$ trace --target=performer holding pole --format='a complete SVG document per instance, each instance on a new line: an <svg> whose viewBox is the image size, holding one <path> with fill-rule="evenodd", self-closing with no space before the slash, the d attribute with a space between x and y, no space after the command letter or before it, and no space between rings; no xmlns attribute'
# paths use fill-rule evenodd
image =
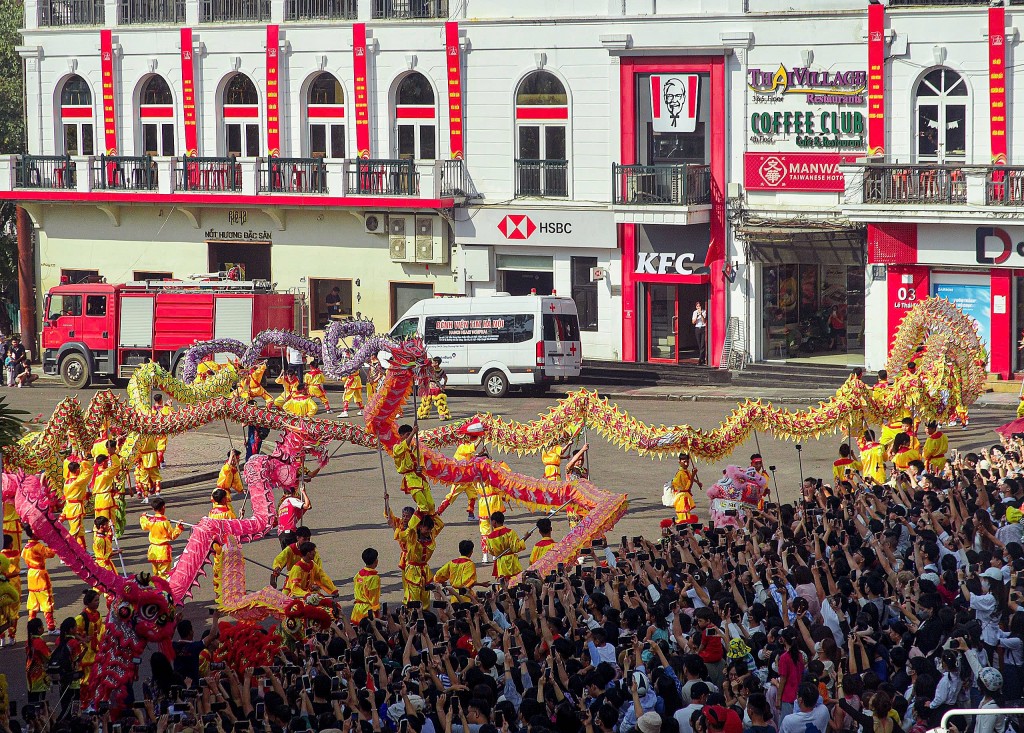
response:
<svg viewBox="0 0 1024 733"><path fill-rule="evenodd" d="M149 532L149 548L147 557L153 568L153 572L156 577L167 579L172 563L172 554L170 542L180 536L186 524L182 522L172 523L165 515L166 500L159 496L155 496L149 501L154 514L145 514L140 517L140 525L143 530Z"/></svg>

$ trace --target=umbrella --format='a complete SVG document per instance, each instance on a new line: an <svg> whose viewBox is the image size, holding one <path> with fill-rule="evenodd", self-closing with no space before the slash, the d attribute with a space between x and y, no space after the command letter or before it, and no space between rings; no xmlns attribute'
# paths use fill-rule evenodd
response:
<svg viewBox="0 0 1024 733"><path fill-rule="evenodd" d="M995 431L1002 436L1008 437L1016 433L1024 433L1024 418L1019 418L996 428Z"/></svg>

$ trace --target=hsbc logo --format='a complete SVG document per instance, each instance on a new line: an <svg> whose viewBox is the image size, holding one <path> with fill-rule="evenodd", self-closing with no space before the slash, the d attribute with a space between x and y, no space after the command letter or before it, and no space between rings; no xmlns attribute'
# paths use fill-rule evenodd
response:
<svg viewBox="0 0 1024 733"><path fill-rule="evenodd" d="M529 216L522 214L508 214L498 223L497 228L507 240L527 240L537 232L544 234L567 235L572 233L572 222L544 222L536 223Z"/></svg>

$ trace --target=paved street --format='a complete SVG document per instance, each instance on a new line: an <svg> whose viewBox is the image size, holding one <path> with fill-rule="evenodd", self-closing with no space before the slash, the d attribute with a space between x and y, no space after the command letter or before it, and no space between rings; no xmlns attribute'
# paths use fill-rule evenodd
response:
<svg viewBox="0 0 1024 733"><path fill-rule="evenodd" d="M314 508L306 515L327 570L350 599L352 575L360 568L359 551L371 545L380 550L384 600L398 601L401 593L397 546L382 520L382 480L377 453L344 445L309 489ZM590 464L593 479L600 487L630 495L630 509L613 534L657 536L659 520L672 514L660 504L662 485L674 475L674 461L643 458L617 450L599 439L592 443ZM164 477L171 480L218 469L230 444L223 424L214 424L186 436L171 438ZM714 428L732 407L730 402L647 399L643 393L617 402L643 421L659 424L686 423L705 428ZM455 418L489 410L521 420L531 419L557 399L555 393L544 399L514 397L498 402L487 400L482 394L460 393L449 399ZM1012 418L1012 406L1000 403L973 409L970 430L951 432L951 444L961 450L993 443L992 428ZM778 488L784 502L796 498L800 474L795 446L760 435L760 445L766 464L778 465ZM170 516L193 523L207 512L214 482L209 480L165 491ZM458 540L478 537L475 522L468 522L462 501L445 514L449 524L440 537L433 565L437 566L456 555ZM4 390L12 405L46 417L66 392L64 386L49 382L30 390ZM124 558L128 571L148 570L145 536L138 527L138 516L146 506L132 500L129 505L129 528L123 540ZM79 611L82 583L56 561L50 561L59 619ZM835 437L804 443L803 474L813 476L829 476L839 440ZM280 547L274 536L246 547L246 556L269 565ZM210 578L205 578L185 614L203 620L212 595ZM514 469L538 476L542 471L539 457L505 457ZM397 511L405 503L392 462L386 459L386 478ZM532 514L512 507L510 524L522 534L533 525ZM23 661L21 645L0 650L0 669ZM267 583L268 572L250 563L247 586L251 591ZM699 466L705 485L715 480L726 463ZM731 462L743 465L755 446L753 438L738 451ZM699 514L706 514L707 498L699 491L695 495ZM230 425L235 447L240 444L240 430ZM556 538L566 531L565 521L556 521ZM439 486L433 491L438 502L447 490ZM185 535L175 543L175 555L185 545ZM84 403L92 396L92 389L78 394ZM21 674L12 675L14 686L24 683ZM24 622L20 623L19 638L24 638ZM432 420L422 423L426 428L438 424Z"/></svg>

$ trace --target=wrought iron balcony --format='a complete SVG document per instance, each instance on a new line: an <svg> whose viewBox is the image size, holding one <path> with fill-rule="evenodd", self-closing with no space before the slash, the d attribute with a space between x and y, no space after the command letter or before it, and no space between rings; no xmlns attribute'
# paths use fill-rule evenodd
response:
<svg viewBox="0 0 1024 733"><path fill-rule="evenodd" d="M270 18L270 0L200 0L200 21L216 23L231 22L267 22Z"/></svg>
<svg viewBox="0 0 1024 733"><path fill-rule="evenodd" d="M357 18L357 0L286 0L285 21L324 20L352 20Z"/></svg>
<svg viewBox="0 0 1024 733"><path fill-rule="evenodd" d="M515 194L516 198L525 197L568 197L568 160L557 160L515 159L516 177Z"/></svg>
<svg viewBox="0 0 1024 733"><path fill-rule="evenodd" d="M157 189L157 168L156 163L151 156L101 156L93 158L91 169L91 190L118 190L149 191Z"/></svg>
<svg viewBox="0 0 1024 733"><path fill-rule="evenodd" d="M237 160L231 157L186 157L182 158L177 170L175 185L176 190L207 192L238 192L241 188L241 170Z"/></svg>
<svg viewBox="0 0 1024 733"><path fill-rule="evenodd" d="M448 0L374 0L372 18L377 19L423 19L448 18Z"/></svg>
<svg viewBox="0 0 1024 733"><path fill-rule="evenodd" d="M326 164L323 158L285 158L271 157L260 161L259 178L259 192L279 192L313 194L328 194Z"/></svg>
<svg viewBox="0 0 1024 733"><path fill-rule="evenodd" d="M450 196L455 198L470 199L480 198L466 167L464 160L447 160L442 162L441 174L440 195L444 197Z"/></svg>
<svg viewBox="0 0 1024 733"><path fill-rule="evenodd" d="M416 196L419 192L418 176L413 160L387 159L358 159L351 162L346 188L347 194L364 195L401 196Z"/></svg>
<svg viewBox="0 0 1024 733"><path fill-rule="evenodd" d="M40 0L38 7L38 22L40 27L54 27L84 25L103 25L105 21L103 0Z"/></svg>
<svg viewBox="0 0 1024 733"><path fill-rule="evenodd" d="M72 189L76 188L75 164L69 156L43 156L23 155L17 161L15 188L54 189Z"/></svg>
<svg viewBox="0 0 1024 733"><path fill-rule="evenodd" d="M180 24L185 22L185 0L120 0L118 8L118 22L123 25L142 24Z"/></svg>
<svg viewBox="0 0 1024 733"><path fill-rule="evenodd" d="M709 165L682 164L630 165L613 164L613 205L651 205L694 206L711 204L710 169Z"/></svg>
<svg viewBox="0 0 1024 733"><path fill-rule="evenodd" d="M967 200L967 184L963 167L944 165L908 165L872 164L865 167L863 190L863 201L867 204L965 204Z"/></svg>

